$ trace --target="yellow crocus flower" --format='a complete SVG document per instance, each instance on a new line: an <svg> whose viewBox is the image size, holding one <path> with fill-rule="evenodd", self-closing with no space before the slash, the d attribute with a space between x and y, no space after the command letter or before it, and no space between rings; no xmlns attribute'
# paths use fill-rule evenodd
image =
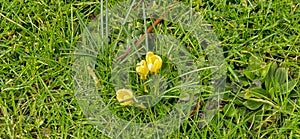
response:
<svg viewBox="0 0 300 139"><path fill-rule="evenodd" d="M151 72L155 74L157 74L159 71L162 65L162 60L160 56L156 55L155 56L153 52L149 52L146 54L146 58L147 66L150 71Z"/></svg>
<svg viewBox="0 0 300 139"><path fill-rule="evenodd" d="M148 74L149 70L147 67L147 64L145 60L142 60L141 62L137 64L136 70L139 74L142 80L145 80Z"/></svg>
<svg viewBox="0 0 300 139"><path fill-rule="evenodd" d="M116 92L117 97L116 95L117 100L120 102L120 105L125 106L132 106L133 104L133 102L135 98L133 94L130 90L126 89L121 89Z"/></svg>

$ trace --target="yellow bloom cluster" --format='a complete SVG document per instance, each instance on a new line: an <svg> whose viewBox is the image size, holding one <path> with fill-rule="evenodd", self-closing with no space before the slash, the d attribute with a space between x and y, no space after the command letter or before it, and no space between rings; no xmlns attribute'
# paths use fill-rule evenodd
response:
<svg viewBox="0 0 300 139"><path fill-rule="evenodd" d="M140 76L140 78L145 81L149 72L149 71L154 74L156 75L159 71L162 65L162 58L157 55L156 55L152 52L148 52L146 55L146 60L143 60L137 64L136 70ZM136 101L135 97L131 91L127 89L121 89L116 92L117 98L117 99L120 103L121 106L132 106L137 103L137 99ZM142 104L138 104L137 106L141 108L147 108ZM145 88L146 92L147 92L146 86Z"/></svg>
<svg viewBox="0 0 300 139"><path fill-rule="evenodd" d="M159 71L162 65L162 60L160 56L156 55L152 52L148 52L146 55L146 60L147 61L143 60L139 63L137 65L136 70L139 74L141 79L144 80L145 80L149 72L149 71L154 74L156 75Z"/></svg>
<svg viewBox="0 0 300 139"><path fill-rule="evenodd" d="M136 70L139 74L141 79L144 80L145 80L149 72L149 69L147 68L147 64L145 60L142 60L141 62L137 64Z"/></svg>

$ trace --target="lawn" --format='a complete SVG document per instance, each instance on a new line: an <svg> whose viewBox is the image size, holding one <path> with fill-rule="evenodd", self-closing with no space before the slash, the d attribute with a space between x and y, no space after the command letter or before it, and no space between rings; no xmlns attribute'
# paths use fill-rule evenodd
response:
<svg viewBox="0 0 300 139"><path fill-rule="evenodd" d="M179 100L182 93L199 92L196 96L195 106L188 109L188 115L179 128L167 134L166 138L300 138L300 33L300 3L295 0L184 0L179 1L185 6L191 8L202 17L210 27L219 43L219 47L210 51L222 51L219 58L200 47L207 44L200 43L188 31L183 29L184 24L177 24L166 21L159 21L154 18L140 19L118 26L117 22L113 21L109 25L99 21L99 26L110 26L114 27L105 46L98 50L100 54L96 54L94 59L95 65L77 64L80 54L78 49L92 46L100 41L90 36L102 34L93 28L97 17L121 2L116 0L106 1L52 1L1 0L0 5L0 138L109 138L100 127L119 127L125 130L124 126L109 122L105 123L99 122L100 115L110 111L115 115L132 123L145 123L158 120L170 114L176 114L169 111L178 107L174 104ZM145 58L146 52L137 53L130 60L131 54L125 56L125 62L114 62L114 58L122 56L128 51L126 39L130 36L135 40L128 43L135 45L133 52L140 51L137 43L150 26L155 26L151 33L171 36L177 40L158 38L165 41L159 43L181 45L185 47L176 55L177 49L173 51L175 56L171 57L166 56L168 47L161 47L155 54L160 55L163 63L158 75L154 73L147 75L154 81L142 80L135 70L136 64ZM127 84L134 90L137 96L147 96L147 90L155 90L158 84L164 89L168 90L161 101L155 103L154 107L146 108L137 101L133 106L121 106L116 97L116 91ZM215 104L213 115L206 125L202 126L203 115L207 114L205 109L211 102L210 94L214 93L213 77L215 72L219 72L225 76L226 82L220 92L222 99ZM79 85L89 85L97 89L97 95L101 97L108 109L103 109L99 103L99 97L90 103L86 103L78 90L83 89L91 89ZM197 64L188 68L178 64L182 59ZM158 40L154 37L153 41L142 41L142 45L154 45ZM133 138L127 129L123 138ZM184 75L185 71L194 70L195 67L197 72L190 74ZM200 84L198 88L189 83L195 80ZM219 64L221 69L214 71L214 64ZM192 87L183 91L177 86ZM141 100L147 101L147 97L140 97ZM163 127L161 122L154 125ZM123 74L127 69L130 74ZM179 16L185 14L178 11ZM119 14L126 16L127 12Z"/></svg>

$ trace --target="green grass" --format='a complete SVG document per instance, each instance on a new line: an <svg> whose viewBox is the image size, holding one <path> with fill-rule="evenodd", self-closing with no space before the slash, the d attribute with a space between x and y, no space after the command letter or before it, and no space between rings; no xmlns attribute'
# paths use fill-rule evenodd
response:
<svg viewBox="0 0 300 139"><path fill-rule="evenodd" d="M170 134L167 138L300 138L300 86L299 79L300 62L299 58L300 42L300 6L298 2L285 0L261 1L254 1L242 0L238 1L214 0L207 1L183 1L187 6L191 6L197 11L205 12L205 20L212 25L214 31L221 44L227 64L227 75L226 92L216 115L208 125L201 129L196 128L200 119L197 114L184 123L181 128ZM101 2L97 2L69 1L71 2L55 1L47 2L41 1L37 2L11 1L3 0L0 5L0 138L106 138L84 115L74 95L74 85L72 75L73 53L83 31L82 22L86 24L100 13ZM123 114L125 119L140 111L130 107L120 107L115 99L114 101L115 113ZM172 25L165 23L157 26L168 34ZM195 57L203 54L195 47L189 47L191 52ZM108 2L109 8L118 2ZM151 119L157 115L148 111ZM179 37L184 34L180 33L173 35ZM191 37L187 42L194 42ZM114 98L113 91L110 96ZM206 60L199 58L201 62ZM100 71L99 76L104 75ZM206 80L202 82L208 84Z"/></svg>

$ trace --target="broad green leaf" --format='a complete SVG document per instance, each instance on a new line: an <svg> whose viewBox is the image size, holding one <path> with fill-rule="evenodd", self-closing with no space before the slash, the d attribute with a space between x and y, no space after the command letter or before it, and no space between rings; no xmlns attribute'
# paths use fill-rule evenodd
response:
<svg viewBox="0 0 300 139"><path fill-rule="evenodd" d="M262 88L251 88L249 92L252 94L252 97L260 98L265 99L270 99L270 96L266 90Z"/></svg>
<svg viewBox="0 0 300 139"><path fill-rule="evenodd" d="M231 102L234 104L239 105L243 105L243 102L245 101L243 101L238 97L234 98L233 98L228 101Z"/></svg>
<svg viewBox="0 0 300 139"><path fill-rule="evenodd" d="M245 116L249 111L248 109L244 107L239 107L241 108L235 109L238 116L239 115Z"/></svg>
<svg viewBox="0 0 300 139"><path fill-rule="evenodd" d="M281 87L282 92L285 94L285 93L289 93L295 88L298 83L299 82L294 79L292 79L292 80L282 84Z"/></svg>
<svg viewBox="0 0 300 139"><path fill-rule="evenodd" d="M261 102L259 102L251 100L248 100L243 103L245 107L246 106L248 109L252 110L255 110L259 108L263 103Z"/></svg>
<svg viewBox="0 0 300 139"><path fill-rule="evenodd" d="M273 108L271 105L264 103L262 107L263 110L269 110Z"/></svg>
<svg viewBox="0 0 300 139"><path fill-rule="evenodd" d="M267 65L266 64L265 69L264 67L261 71L261 76L260 74L261 78L259 79L263 80L266 80L266 77L271 66L271 63Z"/></svg>
<svg viewBox="0 0 300 139"><path fill-rule="evenodd" d="M282 67L281 67L277 69L275 73L275 79L280 85L285 83L287 78L288 74L286 69Z"/></svg>
<svg viewBox="0 0 300 139"><path fill-rule="evenodd" d="M272 86L273 82L275 73L278 66L276 62L272 63L268 71L268 73L265 80L265 85L267 90L269 90L273 85Z"/></svg>

